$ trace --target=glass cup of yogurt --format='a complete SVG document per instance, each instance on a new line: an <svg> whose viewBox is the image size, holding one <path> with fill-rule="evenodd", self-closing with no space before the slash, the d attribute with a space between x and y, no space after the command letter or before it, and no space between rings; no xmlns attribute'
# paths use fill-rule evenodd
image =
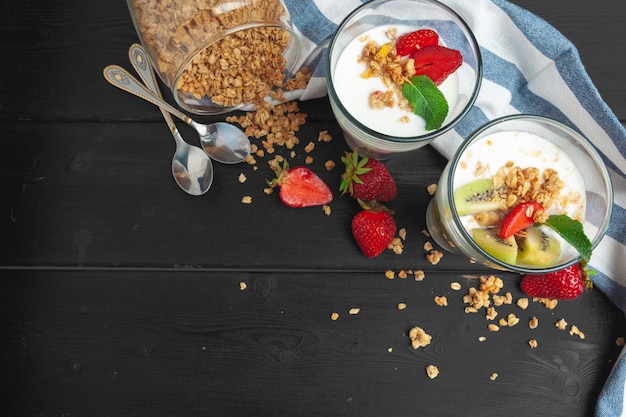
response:
<svg viewBox="0 0 626 417"><path fill-rule="evenodd" d="M387 159L397 154L421 148L451 129L465 116L476 100L482 79L482 62L478 44L469 27L455 11L435 0L373 0L360 6L344 19L331 39L326 65L326 77L331 107L350 148L363 156L379 159ZM365 77L364 73L368 67L361 58L367 43L373 41L379 45L392 44L402 35L419 30L433 30L438 36L438 45L459 51L463 63L437 87L445 98L448 106L447 113L439 127L427 126L426 121L402 98L401 87L381 77ZM372 97L379 93L394 101L387 105L372 104ZM411 55L397 57L399 66L404 66Z"/></svg>
<svg viewBox="0 0 626 417"><path fill-rule="evenodd" d="M428 231L435 242L448 251L461 254L493 268L521 273L546 273L564 268L581 260L580 253L549 226L539 221L514 236L503 239L499 232L504 220L514 207L524 201L540 201L546 215L565 215L582 223L583 230L594 248L599 244L609 225L613 202L612 184L606 167L598 153L588 140L576 131L552 119L536 115L518 114L493 120L473 133L462 145L444 168L434 196L428 205L426 218Z"/></svg>

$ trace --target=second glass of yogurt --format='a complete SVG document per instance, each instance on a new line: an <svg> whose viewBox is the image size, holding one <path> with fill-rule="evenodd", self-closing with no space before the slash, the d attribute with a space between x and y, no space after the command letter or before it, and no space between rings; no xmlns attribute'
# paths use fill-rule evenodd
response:
<svg viewBox="0 0 626 417"><path fill-rule="evenodd" d="M465 116L476 100L482 79L482 62L478 44L469 27L457 13L445 5L435 0L372 0L355 9L339 26L331 41L328 51L326 74L330 103L349 147L363 156L379 159L387 159L397 154L421 148L451 129ZM370 96L375 92L392 90L381 78L361 76L366 68L359 58L367 42L374 41L382 45L408 33L422 29L434 30L438 35L440 45L459 51L463 59L462 65L438 86L447 101L449 109L441 127L434 130L427 130L425 120L405 107L396 105L383 108L371 106Z"/></svg>
<svg viewBox="0 0 626 417"><path fill-rule="evenodd" d="M581 257L577 250L566 242L548 226L537 222L522 234L503 239L498 232L509 212L524 201L540 202L545 210L545 215L565 215L581 223L594 249L604 236L610 221L613 203L613 191L608 171L603 161L591 143L578 132L559 122L542 116L519 114L496 119L474 132L463 144L444 168L434 196L427 209L427 228L434 241L448 251L465 255L471 259L496 269L525 273L545 273L561 269L580 261Z"/></svg>

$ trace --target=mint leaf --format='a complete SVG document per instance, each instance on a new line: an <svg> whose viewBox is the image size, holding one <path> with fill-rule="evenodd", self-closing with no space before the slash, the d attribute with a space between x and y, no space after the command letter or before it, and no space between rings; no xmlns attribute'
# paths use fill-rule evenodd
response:
<svg viewBox="0 0 626 417"><path fill-rule="evenodd" d="M435 130L441 127L446 117L449 110L447 100L443 94L430 78L424 75L420 75L411 77L409 82L404 83L402 87L402 94L407 99L414 109L414 113L423 118L426 122L426 130Z"/></svg>
<svg viewBox="0 0 626 417"><path fill-rule="evenodd" d="M592 244L584 232L582 224L579 222L566 215L551 215L544 224L550 227L577 250L585 261L588 262L591 257L592 251Z"/></svg>

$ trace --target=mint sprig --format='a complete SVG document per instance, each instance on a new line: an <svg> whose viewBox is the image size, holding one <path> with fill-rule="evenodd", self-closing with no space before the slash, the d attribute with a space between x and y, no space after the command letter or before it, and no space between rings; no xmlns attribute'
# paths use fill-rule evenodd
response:
<svg viewBox="0 0 626 417"><path fill-rule="evenodd" d="M551 215L544 224L550 227L577 250L585 261L588 262L591 257L592 251L592 244L584 232L582 223L581 223L564 214L560 215Z"/></svg>
<svg viewBox="0 0 626 417"><path fill-rule="evenodd" d="M438 87L434 83L431 79L424 75L412 76L409 81L404 83L402 87L402 94L409 102L414 109L414 113L423 118L426 122L426 130L435 130L441 127L448 113L449 107L446 98Z"/></svg>

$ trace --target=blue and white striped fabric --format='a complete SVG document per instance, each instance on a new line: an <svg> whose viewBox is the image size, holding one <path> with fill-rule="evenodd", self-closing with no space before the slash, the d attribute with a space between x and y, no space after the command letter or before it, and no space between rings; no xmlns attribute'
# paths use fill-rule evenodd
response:
<svg viewBox="0 0 626 417"><path fill-rule="evenodd" d="M552 117L582 132L599 150L610 171L615 192L613 216L607 235L594 251L590 265L599 272L593 279L595 287L602 291L621 309L626 312L626 227L626 131L600 96L581 63L576 47L559 32L540 18L523 9L504 0L440 0L458 13L472 29L481 47L484 67L484 77L480 93L474 107L455 130L436 140L432 145L446 157L450 158L463 139L476 128L492 119L509 114L532 113ZM307 89L298 93L297 98L303 100L320 97L326 94L324 74L324 48L319 47L328 39L345 16L364 2L359 0L285 0L295 26L302 38L305 52L303 59L312 59L313 78ZM623 351L600 395L596 410L597 417L626 417L626 357Z"/></svg>

